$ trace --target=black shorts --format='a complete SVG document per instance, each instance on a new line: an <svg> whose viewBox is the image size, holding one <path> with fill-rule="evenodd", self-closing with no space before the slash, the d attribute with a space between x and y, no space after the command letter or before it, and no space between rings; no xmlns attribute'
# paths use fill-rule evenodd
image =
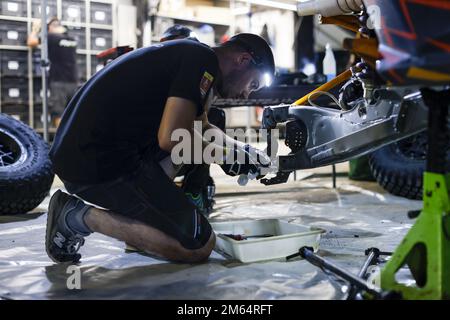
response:
<svg viewBox="0 0 450 320"><path fill-rule="evenodd" d="M61 117L64 111L66 106L74 95L78 88L78 83L65 82L53 81L50 84L49 108L49 112L52 117Z"/></svg>
<svg viewBox="0 0 450 320"><path fill-rule="evenodd" d="M125 175L114 181L95 185L81 185L63 181L68 193L74 194L86 201L116 213L144 223L161 231L177 240L187 249L198 249L203 247L209 239L212 231L210 224L204 216L197 212L196 208L186 197L182 190L171 181L157 163L151 161L147 163L142 163L135 172Z"/></svg>

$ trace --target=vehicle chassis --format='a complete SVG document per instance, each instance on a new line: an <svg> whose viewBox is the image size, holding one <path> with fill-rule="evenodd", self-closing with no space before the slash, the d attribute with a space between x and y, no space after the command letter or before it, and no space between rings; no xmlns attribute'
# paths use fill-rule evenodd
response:
<svg viewBox="0 0 450 320"><path fill-rule="evenodd" d="M420 89L411 87L376 88L371 95L372 99L360 98L351 110L345 111L332 108L307 106L282 105L278 106L266 107L263 114L262 127L268 130L269 138L271 129L275 129L277 124L286 122L286 144L292 151L287 155L280 155L277 159L278 172L276 177L271 179L265 179L261 182L268 185L285 182L292 171L302 169L313 168L338 163L368 153L388 144L418 133L427 128L428 109L422 100ZM277 149L268 137L268 151L272 156Z"/></svg>

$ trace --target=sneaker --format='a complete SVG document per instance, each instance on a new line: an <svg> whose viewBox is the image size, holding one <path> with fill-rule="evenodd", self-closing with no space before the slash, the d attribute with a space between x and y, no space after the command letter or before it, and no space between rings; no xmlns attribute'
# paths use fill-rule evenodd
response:
<svg viewBox="0 0 450 320"><path fill-rule="evenodd" d="M68 213L74 210L79 210L86 206L83 201L77 198L58 190L52 197L49 204L46 232L46 250L49 257L55 262L78 262L82 256L77 252L84 243L84 237L89 234L81 234L71 229L68 225L66 220Z"/></svg>

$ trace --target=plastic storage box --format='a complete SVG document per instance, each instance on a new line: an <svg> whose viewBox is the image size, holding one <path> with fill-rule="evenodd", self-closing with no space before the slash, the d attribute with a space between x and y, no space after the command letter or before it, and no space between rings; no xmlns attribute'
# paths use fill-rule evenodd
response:
<svg viewBox="0 0 450 320"><path fill-rule="evenodd" d="M85 3L84 1L64 0L62 3L62 20L65 21L69 22L78 23L85 22L86 20L86 10Z"/></svg>
<svg viewBox="0 0 450 320"><path fill-rule="evenodd" d="M1 76L28 77L28 64L27 57L28 53L27 51L9 50L2 50L0 53L0 72Z"/></svg>
<svg viewBox="0 0 450 320"><path fill-rule="evenodd" d="M28 15L27 14L27 0L1 0L0 3L0 15L11 16L19 16L19 17Z"/></svg>
<svg viewBox="0 0 450 320"><path fill-rule="evenodd" d="M112 24L112 5L107 3L103 3L93 2L91 1L90 5L91 9L90 15L91 23L95 24L110 25Z"/></svg>
<svg viewBox="0 0 450 320"><path fill-rule="evenodd" d="M91 50L97 50L102 51L108 49L112 47L112 31L108 30L95 29L91 29Z"/></svg>
<svg viewBox="0 0 450 320"><path fill-rule="evenodd" d="M85 1L65 0L62 3L62 20L65 22L79 23L83 23L86 21L85 16L86 16L85 9Z"/></svg>
<svg viewBox="0 0 450 320"><path fill-rule="evenodd" d="M213 229L216 234L217 238L215 250L225 256L233 258L243 262L252 262L283 258L298 252L301 247L306 246L312 247L317 252L321 235L326 230L292 223L277 219L264 219L262 220L245 220L229 222L221 222L211 223ZM224 234L239 235L249 238L245 240L235 240Z"/></svg>
<svg viewBox="0 0 450 320"><path fill-rule="evenodd" d="M47 18L49 19L53 17L57 16L57 5L56 0L47 0ZM42 13L41 6L41 0L32 0L32 17L35 18L41 18Z"/></svg>
<svg viewBox="0 0 450 320"><path fill-rule="evenodd" d="M6 45L25 46L27 37L27 23L25 22L14 21L4 20L0 20L0 42L2 45Z"/></svg>
<svg viewBox="0 0 450 320"><path fill-rule="evenodd" d="M24 78L2 78L1 85L1 96L2 104L23 104L28 104L28 96L29 98L28 89L28 79ZM3 111L3 105L2 106Z"/></svg>

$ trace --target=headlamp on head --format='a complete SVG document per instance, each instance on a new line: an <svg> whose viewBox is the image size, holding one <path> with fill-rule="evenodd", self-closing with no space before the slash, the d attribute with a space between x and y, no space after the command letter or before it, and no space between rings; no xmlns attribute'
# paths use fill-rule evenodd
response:
<svg viewBox="0 0 450 320"><path fill-rule="evenodd" d="M270 74L266 72L265 74L264 72L264 84L267 88L268 87L272 84L272 80L273 80L271 75Z"/></svg>
<svg viewBox="0 0 450 320"><path fill-rule="evenodd" d="M275 65L272 50L266 41L261 37L257 35L249 33L242 33L236 35L232 37L227 41L236 45L240 47L250 54L252 58L252 62L257 68L262 70L269 75L269 79L274 75L275 71Z"/></svg>

